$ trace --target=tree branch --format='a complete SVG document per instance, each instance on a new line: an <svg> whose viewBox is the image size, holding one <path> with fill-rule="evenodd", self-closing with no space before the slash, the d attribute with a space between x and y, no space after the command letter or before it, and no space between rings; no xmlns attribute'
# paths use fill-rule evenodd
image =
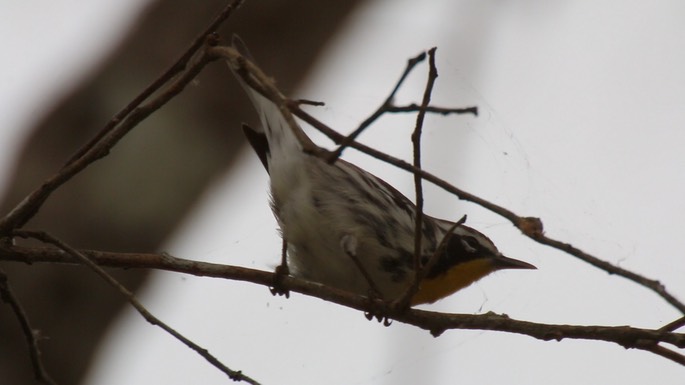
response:
<svg viewBox="0 0 685 385"><path fill-rule="evenodd" d="M411 308L400 310L386 302L374 300L333 288L288 276L282 278L282 285L284 289L332 302L344 306L378 315L430 331L436 337L447 330L456 329L491 330L525 335L544 341L571 339L596 340L614 343L629 349L643 350L664 356L676 362L678 358L685 361L683 354L667 349L659 344L668 343L680 349L685 349L685 334L666 330L658 330L620 326L587 326L546 324L513 319L505 315L490 313L478 315L444 313L420 310ZM236 266L186 260L165 254L149 254L119 253L89 250L79 250L78 252L94 263L102 266L128 269L141 268L171 271L203 277L210 277L249 282L267 287L273 283L274 273ZM0 260L34 263L48 262L54 263L81 264L80 260L72 254L59 249L0 245Z"/></svg>

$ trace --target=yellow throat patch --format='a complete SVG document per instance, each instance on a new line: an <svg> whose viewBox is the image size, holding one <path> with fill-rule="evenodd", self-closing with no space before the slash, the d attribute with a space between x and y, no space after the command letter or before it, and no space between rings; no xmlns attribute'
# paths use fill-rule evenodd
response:
<svg viewBox="0 0 685 385"><path fill-rule="evenodd" d="M477 259L452 266L450 269L434 278L427 278L422 282L419 290L412 299L411 304L416 305L420 304L431 303L448 296L470 285L476 281L497 270L489 259Z"/></svg>

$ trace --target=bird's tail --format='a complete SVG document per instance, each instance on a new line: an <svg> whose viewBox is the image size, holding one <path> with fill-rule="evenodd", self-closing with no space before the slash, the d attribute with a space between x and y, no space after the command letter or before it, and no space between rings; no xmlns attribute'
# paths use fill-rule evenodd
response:
<svg viewBox="0 0 685 385"><path fill-rule="evenodd" d="M248 95L259 115L262 127L258 132L264 134L268 145L266 150L255 148L260 158L264 157L269 164L273 158L300 156L303 152L304 146L315 146L296 122L285 105L286 99L274 86L272 81L267 77L255 66L251 56L244 43L238 36L233 35L232 46L242 57L238 60L228 60L229 66L241 85Z"/></svg>

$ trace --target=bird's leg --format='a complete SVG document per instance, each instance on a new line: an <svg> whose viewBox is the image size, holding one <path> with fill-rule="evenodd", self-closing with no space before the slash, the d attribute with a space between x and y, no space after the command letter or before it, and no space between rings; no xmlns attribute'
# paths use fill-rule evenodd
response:
<svg viewBox="0 0 685 385"><path fill-rule="evenodd" d="M277 266L274 272L274 278L272 286L269 288L273 296L274 295L282 295L289 299L289 290L283 288L282 282L284 277L287 277L289 274L289 270L287 260L287 242L284 237L282 245L282 249L281 262L279 266Z"/></svg>

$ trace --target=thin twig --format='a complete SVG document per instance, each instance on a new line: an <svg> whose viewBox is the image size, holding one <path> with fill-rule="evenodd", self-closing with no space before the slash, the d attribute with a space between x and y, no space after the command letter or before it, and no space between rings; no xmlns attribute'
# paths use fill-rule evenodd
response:
<svg viewBox="0 0 685 385"><path fill-rule="evenodd" d="M419 173L414 173L415 199L415 220L414 243L414 278L408 288L398 300L397 304L402 307L408 307L410 303L411 299L418 290L422 276L421 272L425 267L421 267L423 230L423 196L422 179ZM426 113L426 108L430 103L433 87L438 76L437 69L435 65L435 55L436 49L435 47L428 50L429 62L429 69L425 88L421 106L417 115L415 127L411 137L413 149L413 165L416 170L421 170L421 136Z"/></svg>
<svg viewBox="0 0 685 385"><path fill-rule="evenodd" d="M610 274L614 274L628 279L653 291L663 298L667 302L677 309L683 314L685 314L685 304L684 304L668 292L663 284L657 280L653 280L623 268L602 260L583 251L568 243L563 242L550 238L543 234L531 238L538 242L552 247L572 255L596 267L606 271Z"/></svg>
<svg viewBox="0 0 685 385"><path fill-rule="evenodd" d="M436 249L422 268L417 272L417 276L414 281L413 284L404 295L406 298L411 299L418 291L423 280L432 269L435 264L439 260L439 256L445 251L449 241L454 234L456 228L464 224L466 220L467 216L465 215L456 222L452 224L438 245Z"/></svg>
<svg viewBox="0 0 685 385"><path fill-rule="evenodd" d="M685 317L682 317L669 323L660 328L659 330L664 331L674 331L684 326L685 326Z"/></svg>
<svg viewBox="0 0 685 385"><path fill-rule="evenodd" d="M417 272L421 269L422 243L423 233L423 208L424 202L422 184L422 178L418 173L414 173L415 201L416 211L415 211L414 254L414 271ZM421 170L421 139L424 119L426 113L425 109L421 109L417 115L415 127L411 137L413 152L413 165L417 170ZM428 53L430 62L427 82L423 97L421 106L425 107L429 105L434 82L437 77L437 71L434 66L435 64L435 54L436 48L432 48ZM418 278L418 273L415 277Z"/></svg>
<svg viewBox="0 0 685 385"><path fill-rule="evenodd" d="M181 334L153 315L140 303L132 292L127 289L98 265L96 261L91 260L88 256L56 238L48 233L40 231L18 230L12 233L15 236L25 238L32 238L54 246L75 258L81 263L87 266L122 294L126 299L150 324L158 326L188 347L195 351L212 365L226 374L232 381L244 381L250 384L259 385L257 381L245 375L240 371L231 370L215 357L206 350Z"/></svg>
<svg viewBox="0 0 685 385"><path fill-rule="evenodd" d="M305 99L299 99L295 100L295 102L301 105L308 105L320 107L321 106L325 106L325 103L321 101L316 101Z"/></svg>
<svg viewBox="0 0 685 385"><path fill-rule="evenodd" d="M392 106L392 102L397 92L409 74L417 64L425 60L426 52L423 52L413 58L409 59L403 72L390 94L377 109L374 113L361 123L357 128L338 143L339 147L335 150L331 152L327 160L331 164L335 162L340 156L345 148L357 138L362 132L382 115Z"/></svg>
<svg viewBox="0 0 685 385"><path fill-rule="evenodd" d="M362 311L382 315L400 322L410 324L429 331L436 336L451 329L489 330L521 334L545 341L569 339L595 340L615 343L626 348L632 348L652 352L656 343L668 343L685 350L685 333L681 333L624 326L587 326L544 324L513 319L507 316L490 313L477 315L465 314L455 314L425 311L411 308L399 311L380 300L374 300L320 284L288 276L282 278L282 284L284 289L318 298ZM253 283L268 287L273 284L274 273L241 267L186 260L165 254L135 254L82 250L78 252L95 263L104 266L128 269L135 268L142 268L171 271L203 277L221 278ZM72 254L50 248L42 248L0 245L0 259L36 263L43 262L76 264L82 261Z"/></svg>
<svg viewBox="0 0 685 385"><path fill-rule="evenodd" d="M650 348L646 348L642 349L645 350L668 359L682 366L685 366L685 356L665 347L658 345L654 345Z"/></svg>
<svg viewBox="0 0 685 385"><path fill-rule="evenodd" d="M45 368L41 359L41 353L38 344L37 333L31 326L28 317L20 303L13 293L8 282L8 278L5 272L0 269L0 298L11 307L19 323L27 343L30 359L33 367L35 379L42 384L55 385L57 384L50 376Z"/></svg>
<svg viewBox="0 0 685 385"><path fill-rule="evenodd" d="M419 106L415 104L411 104L406 106L387 106L385 109L386 112L393 113L410 113L422 111L422 110L429 113L439 114L445 116L452 114L471 114L478 117L478 107L452 108L429 106Z"/></svg>

